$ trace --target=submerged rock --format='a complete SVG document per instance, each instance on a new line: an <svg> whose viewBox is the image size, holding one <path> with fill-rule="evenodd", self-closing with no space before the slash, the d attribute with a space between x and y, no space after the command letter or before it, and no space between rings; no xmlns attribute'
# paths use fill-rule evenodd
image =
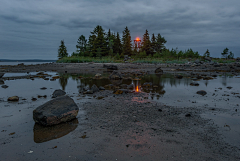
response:
<svg viewBox="0 0 240 161"><path fill-rule="evenodd" d="M199 90L201 91L197 91L197 94L199 94L203 96L207 94L207 92L203 90Z"/></svg>
<svg viewBox="0 0 240 161"><path fill-rule="evenodd" d="M2 85L1 87L6 89L7 88L9 87L6 85Z"/></svg>
<svg viewBox="0 0 240 161"><path fill-rule="evenodd" d="M56 90L55 90L52 95L53 95L52 98L54 98L65 95L66 93L66 92L60 89Z"/></svg>
<svg viewBox="0 0 240 161"><path fill-rule="evenodd" d="M9 101L19 101L19 97L17 96L11 96L13 97L9 97L8 100Z"/></svg>
<svg viewBox="0 0 240 161"><path fill-rule="evenodd" d="M190 83L191 86L199 86L199 83L195 82Z"/></svg>
<svg viewBox="0 0 240 161"><path fill-rule="evenodd" d="M79 109L75 102L68 96L60 96L62 97L57 97L57 98L47 102L44 104L40 106L33 111L33 118L35 122L41 124L45 126L50 126L55 125L60 123L69 121L73 119L77 116Z"/></svg>

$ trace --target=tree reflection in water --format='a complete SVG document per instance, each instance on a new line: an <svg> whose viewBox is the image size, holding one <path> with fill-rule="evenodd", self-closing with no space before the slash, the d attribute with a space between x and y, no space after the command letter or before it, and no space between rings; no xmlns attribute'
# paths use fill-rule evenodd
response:
<svg viewBox="0 0 240 161"><path fill-rule="evenodd" d="M158 99L163 96L166 92L164 89L164 85L170 84L172 86L176 86L176 87L180 85L188 86L192 81L192 80L188 78L176 79L173 75L169 74L165 74L161 75L157 74L146 75L146 76L140 78L140 80L123 79L121 80L109 80L107 76L99 79L94 78L94 74L59 74L60 77L59 82L62 87L63 91L66 88L68 81L69 78L77 82L77 87L80 92L84 88L91 88L94 84L98 87L102 86L103 87L106 85L112 84L116 86L118 86L122 84L126 84L128 85L133 84L135 92L137 87L138 87L139 92L144 92L149 93L152 99L156 98L157 99ZM148 87L142 87L142 85L147 82L151 82L153 86Z"/></svg>

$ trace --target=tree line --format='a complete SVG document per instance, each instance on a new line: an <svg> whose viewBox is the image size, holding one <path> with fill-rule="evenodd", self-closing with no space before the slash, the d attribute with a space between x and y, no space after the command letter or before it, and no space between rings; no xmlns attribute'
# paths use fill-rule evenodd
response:
<svg viewBox="0 0 240 161"><path fill-rule="evenodd" d="M143 36L140 48L133 44L131 38L130 30L126 26L122 34L121 38L118 31L117 33L111 32L110 28L107 33L99 24L90 33L88 40L84 35L79 36L76 47L76 52L71 53L71 56L96 57L100 58L107 56L113 57L117 59L124 57L124 55L140 58L152 57L156 58L167 57L178 58L176 59L183 58L196 58L200 57L199 52L194 52L191 48L187 50L183 51L178 51L178 49L166 49L165 45L167 42L165 38L159 33L155 36L155 34L153 33L150 40L150 36L147 29ZM61 40L61 44L58 50L58 58L60 59L68 56L67 50L63 40ZM229 55L227 47L223 52L222 55L228 58L233 58L234 55L231 51ZM203 56L209 57L211 55L208 49Z"/></svg>

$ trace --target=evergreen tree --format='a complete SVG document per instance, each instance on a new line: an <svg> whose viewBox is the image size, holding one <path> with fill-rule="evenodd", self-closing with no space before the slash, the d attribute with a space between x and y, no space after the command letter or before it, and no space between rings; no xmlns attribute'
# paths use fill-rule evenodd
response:
<svg viewBox="0 0 240 161"><path fill-rule="evenodd" d="M67 57L68 56L67 49L64 43L64 40L61 40L61 45L59 46L58 53L58 58L60 59L64 57Z"/></svg>
<svg viewBox="0 0 240 161"><path fill-rule="evenodd" d="M222 57L226 58L227 60L228 56L228 53L229 49L227 48L226 47L223 51L223 53L221 53Z"/></svg>
<svg viewBox="0 0 240 161"><path fill-rule="evenodd" d="M164 37L161 36L160 33L159 33L156 39L156 52L160 52L158 53L162 52L163 49L165 49L165 43L167 42Z"/></svg>
<svg viewBox="0 0 240 161"><path fill-rule="evenodd" d="M148 31L146 30L145 34L143 35L142 46L141 50L146 52L146 55L151 55L153 53L152 50L152 45L150 40Z"/></svg>
<svg viewBox="0 0 240 161"><path fill-rule="evenodd" d="M204 54L203 56L206 57L210 57L210 53L208 49L207 50Z"/></svg>
<svg viewBox="0 0 240 161"><path fill-rule="evenodd" d="M156 38L154 34L153 32L151 40L152 51L155 52L156 52Z"/></svg>
<svg viewBox="0 0 240 161"><path fill-rule="evenodd" d="M128 56L132 55L132 50L131 37L130 32L127 27L126 27L124 31L123 32L122 42L123 42L122 54L125 55L130 55Z"/></svg>
<svg viewBox="0 0 240 161"><path fill-rule="evenodd" d="M233 59L234 58L234 54L232 52L231 50L228 56L228 59Z"/></svg>
<svg viewBox="0 0 240 161"><path fill-rule="evenodd" d="M107 45L105 37L105 35L104 31L101 26L99 26L99 25L95 27L89 38L89 45L90 51L95 58L97 53L98 48L102 49L101 50L101 54L102 56L106 56L108 53L107 49Z"/></svg>
<svg viewBox="0 0 240 161"><path fill-rule="evenodd" d="M114 38L113 47L113 53L116 53L114 54L118 53L122 53L122 46L119 34L117 31L117 35L115 39Z"/></svg>
<svg viewBox="0 0 240 161"><path fill-rule="evenodd" d="M86 53L87 40L86 40L84 35L81 35L78 40L77 43L76 47L77 49L78 54L80 55L84 55L85 51Z"/></svg>

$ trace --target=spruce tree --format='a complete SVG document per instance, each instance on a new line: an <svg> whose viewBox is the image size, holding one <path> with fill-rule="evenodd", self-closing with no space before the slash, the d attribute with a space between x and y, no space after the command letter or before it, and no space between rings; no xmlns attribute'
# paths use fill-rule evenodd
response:
<svg viewBox="0 0 240 161"><path fill-rule="evenodd" d="M146 30L145 34L143 35L142 48L141 49L143 53L145 50L146 54L147 55L151 55L153 53L152 50L152 45L150 40L148 31Z"/></svg>
<svg viewBox="0 0 240 161"><path fill-rule="evenodd" d="M122 53L122 46L119 34L117 31L117 35L115 39L114 38L113 47L113 53L116 53L114 54L118 53Z"/></svg>
<svg viewBox="0 0 240 161"><path fill-rule="evenodd" d="M99 48L101 49L101 54L102 56L106 56L108 53L107 49L107 45L104 31L101 25L100 27L99 25L95 27L89 38L89 45L90 51L94 57L96 57L97 51L97 50L99 51L98 47Z"/></svg>
<svg viewBox="0 0 240 161"><path fill-rule="evenodd" d="M64 43L64 40L61 40L61 45L59 46L58 53L58 58L60 59L64 57L67 57L68 56L67 49Z"/></svg>
<svg viewBox="0 0 240 161"><path fill-rule="evenodd" d="M155 33L152 34L151 43L152 51L155 52L156 52L156 38L154 34Z"/></svg>
<svg viewBox="0 0 240 161"><path fill-rule="evenodd" d="M125 29L123 32L122 43L123 41L123 46L122 51L123 49L122 54L125 55L130 55L128 56L132 55L132 50L131 37L129 29L128 30L127 25Z"/></svg>
<svg viewBox="0 0 240 161"><path fill-rule="evenodd" d="M210 53L208 49L207 50L204 54L203 56L206 57L210 57Z"/></svg>
<svg viewBox="0 0 240 161"><path fill-rule="evenodd" d="M227 60L228 56L228 53L229 49L227 48L226 47L223 51L223 53L221 53L222 57L226 58Z"/></svg>
<svg viewBox="0 0 240 161"><path fill-rule="evenodd" d="M84 54L86 51L87 41L84 35L81 35L78 40L77 43L76 47L77 49L78 54L80 55L84 55Z"/></svg>
<svg viewBox="0 0 240 161"><path fill-rule="evenodd" d="M165 43L167 42L164 37L162 37L160 33L159 33L156 39L156 52L157 52L161 53L164 48L165 50Z"/></svg>

